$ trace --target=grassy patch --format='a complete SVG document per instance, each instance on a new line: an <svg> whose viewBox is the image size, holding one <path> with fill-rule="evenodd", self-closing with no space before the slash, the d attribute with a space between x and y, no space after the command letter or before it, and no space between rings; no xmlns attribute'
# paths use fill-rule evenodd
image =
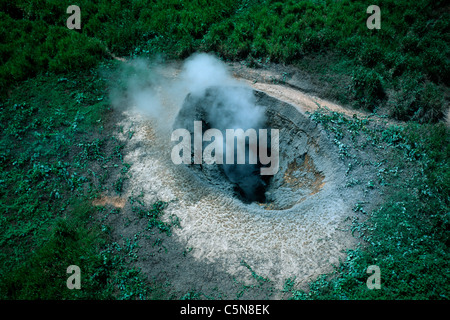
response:
<svg viewBox="0 0 450 320"><path fill-rule="evenodd" d="M104 193L120 192L130 164L124 163L122 154L123 146L114 136L114 130L102 130L110 126L112 113L106 94L106 81L94 69L86 72L73 73L64 77L54 74L41 75L24 82L12 92L10 99L3 99L1 106L1 130L3 134L0 141L0 209L1 213L0 232L0 299L144 299L164 296L162 288L143 279L139 271L129 266L128 256L133 247L127 247L117 250L117 246L112 246L107 226L100 224L98 219L107 207L94 207L92 201ZM69 290L65 284L69 276L66 271L69 265L78 265L81 271L82 290ZM170 227L165 225L165 232L170 232ZM160 214L164 208L158 206Z"/></svg>

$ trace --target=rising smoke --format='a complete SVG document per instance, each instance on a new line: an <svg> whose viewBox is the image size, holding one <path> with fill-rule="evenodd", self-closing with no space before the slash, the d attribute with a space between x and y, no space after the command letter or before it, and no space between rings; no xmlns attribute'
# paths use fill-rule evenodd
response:
<svg viewBox="0 0 450 320"><path fill-rule="evenodd" d="M265 120L264 111L261 107L256 106L255 98L251 89L231 76L228 71L225 64L213 56L206 54L196 54L186 60L180 77L181 83L185 83L188 90L193 96L203 96L207 88L216 87L216 96L212 105L206 107L207 119L213 127L220 130L240 128L245 130L249 128L256 128L261 127Z"/></svg>
<svg viewBox="0 0 450 320"><path fill-rule="evenodd" d="M206 121L210 127L220 130L224 138L226 129L253 129L257 130L264 127L265 121L264 109L256 104L255 96L250 88L232 78L227 70L226 65L211 55L197 54L186 61L181 79L190 85L189 90L194 99L206 102L206 98L202 100L205 95L205 91L209 88L214 88L212 98L207 100L207 104L202 108L205 112L205 119L195 119ZM257 150L255 146L250 149L248 143L240 145L233 140L226 139L223 152L225 159L227 147L234 149L234 164L223 163L222 167L227 178L237 186L238 190L245 200L263 202L265 198L264 194L265 184L260 175L260 165L249 163L249 154ZM239 151L246 154L245 164L236 164ZM244 150L237 150L237 148L244 148Z"/></svg>
<svg viewBox="0 0 450 320"><path fill-rule="evenodd" d="M198 53L193 55L184 62L179 73L163 63L162 59L148 60L139 59L129 62L120 69L119 76L111 90L111 98L113 105L117 107L130 106L142 114L148 116L158 128L161 133L167 134L167 128L173 129L174 114L178 114L188 97L198 101L209 102L201 106L205 116L201 119L186 118L184 122L177 121L176 125L187 129L192 127L194 121L204 121L209 127L220 130L225 138L225 129L254 129L265 128L265 109L257 105L252 89L230 75L225 64L214 56L203 53ZM223 164L223 170L228 179L236 185L245 199L252 201L264 201L264 182L259 175L259 164L249 164L248 160L251 149L245 144L246 164ZM212 99L204 100L206 91L214 87ZM236 157L238 144L233 141L225 141L223 153L225 157L226 143L233 143ZM167 147L171 147L170 140L169 136Z"/></svg>

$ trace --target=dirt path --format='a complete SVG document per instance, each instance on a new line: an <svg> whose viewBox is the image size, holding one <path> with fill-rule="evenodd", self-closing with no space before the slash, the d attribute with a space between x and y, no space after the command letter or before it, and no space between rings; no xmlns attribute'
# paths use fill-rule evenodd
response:
<svg viewBox="0 0 450 320"><path fill-rule="evenodd" d="M229 63L230 70L235 78L244 82L252 88L263 92L277 99L288 103L296 107L300 112L305 113L307 112L312 113L321 107L325 107L332 111L340 113L350 117L356 114L360 118L370 118L374 121L387 125L402 125L405 123L384 117L379 117L369 112L361 110L357 110L337 104L329 100L320 98L317 93L322 90L305 78L303 74L290 73L290 78L286 80L285 76L287 67L281 67L274 65L265 69L256 69L247 67L238 62L233 63ZM447 125L450 125L450 108L447 117Z"/></svg>
<svg viewBox="0 0 450 320"><path fill-rule="evenodd" d="M230 69L235 78L242 80L256 90L262 91L279 100L284 101L297 107L302 112L313 112L321 106L325 106L331 110L345 114L349 116L356 114L360 117L368 117L370 113L355 110L351 110L327 100L319 98L318 96L305 91L316 91L312 84L301 78L290 75L290 79L286 79L284 68L279 71L277 65L263 69L255 69L244 66L240 63L229 63Z"/></svg>
<svg viewBox="0 0 450 320"><path fill-rule="evenodd" d="M243 78L253 89L262 91L273 97L297 107L302 113L309 112L311 113L317 110L320 106L324 106L333 111L345 114L350 117L354 114L356 114L360 117L367 117L371 114L358 111L350 110L331 102L305 93L285 85L255 82Z"/></svg>
<svg viewBox="0 0 450 320"><path fill-rule="evenodd" d="M302 80L300 76L289 79L285 79L285 67L278 71L277 65L264 69L255 69L244 66L242 63L229 63L230 68L236 78L242 80L256 90L262 91L278 99L296 106L300 112L313 112L321 106L325 106L332 111L341 113L351 117L355 114L360 118L364 118L368 117L389 125L404 125L404 122L395 120L390 118L378 118L366 111L351 109L321 98L316 94L307 92L315 90L307 80ZM448 107L442 120L445 125L450 129L450 107Z"/></svg>

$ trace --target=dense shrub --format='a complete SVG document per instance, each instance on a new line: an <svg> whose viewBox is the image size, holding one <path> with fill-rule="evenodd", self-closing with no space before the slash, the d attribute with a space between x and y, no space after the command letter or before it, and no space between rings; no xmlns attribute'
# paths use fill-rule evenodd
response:
<svg viewBox="0 0 450 320"><path fill-rule="evenodd" d="M444 98L441 93L443 91L435 84L426 80L422 73L410 72L400 77L398 86L396 88L393 98L390 102L391 106L391 116L400 120L413 120L422 123L434 122L435 120L443 117L445 110L445 103Z"/></svg>
<svg viewBox="0 0 450 320"><path fill-rule="evenodd" d="M356 101L355 105L362 108L372 111L380 104L385 95L383 87L382 77L373 69L369 69L364 67L360 67L353 71L352 78L352 93Z"/></svg>
<svg viewBox="0 0 450 320"><path fill-rule="evenodd" d="M58 73L77 70L87 69L96 65L103 57L105 53L105 48L97 39L89 38L82 34L76 32L72 32L66 37L60 39L56 45L56 55L49 61L49 70Z"/></svg>

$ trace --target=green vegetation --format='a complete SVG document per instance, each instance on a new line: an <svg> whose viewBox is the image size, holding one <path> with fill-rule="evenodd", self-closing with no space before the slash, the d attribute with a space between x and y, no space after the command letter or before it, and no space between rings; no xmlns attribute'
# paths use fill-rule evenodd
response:
<svg viewBox="0 0 450 320"><path fill-rule="evenodd" d="M363 149L365 144L359 142L366 140L383 149L389 167L383 167L378 163L361 164L380 168L377 175L378 181L369 181L367 187L372 189L385 187L384 192L388 194L387 201L371 212L367 213L361 203L356 204L354 210L368 216L364 222L353 220L351 229L353 234L364 240L365 245L348 252L347 260L342 262L331 275L324 275L311 284L307 292L290 289L293 299L448 299L450 287L448 262L450 257L448 249L450 220L450 165L448 161L450 154L450 140L449 129L442 124L436 125L424 125L413 123L402 126L377 127L367 119L347 119L340 114L323 109L312 114L310 118L321 123L335 138L335 142L339 145L343 143L345 135L362 138L357 143L349 144L348 150ZM378 265L382 271L381 280L381 290L368 290L366 284L368 276L366 270L369 265ZM354 168L357 162L349 153L347 157Z"/></svg>
<svg viewBox="0 0 450 320"><path fill-rule="evenodd" d="M326 76L336 88L328 96L357 108L372 110L386 110L389 115L399 120L414 120L424 123L435 122L443 117L445 110L447 85L449 81L449 14L445 8L445 1L384 1L381 5L381 29L369 30L366 26L368 4L362 1L216 1L170 1L132 0L99 1L95 4L83 0L72 3L82 7L82 31L67 30L65 6L56 0L40 1L18 1L13 4L5 0L0 3L2 30L0 37L1 62L0 75L0 86L5 90L15 83L45 70L60 73L93 67L109 52L119 56L164 54L170 58L183 58L196 51L214 52L225 59L286 63Z"/></svg>
<svg viewBox="0 0 450 320"><path fill-rule="evenodd" d="M284 291L291 292L294 299L411 299L449 299L448 245L450 177L448 127L435 123L442 119L448 105L450 18L446 1L403 1L386 0L381 3L381 30L366 29L367 7L372 3L344 0L277 1L265 0L188 1L170 0L79 0L69 3L81 7L82 30L69 30L66 26L68 4L57 0L0 0L0 193L0 299L143 299L168 297L164 284L150 283L130 264L137 239L111 243L108 229L94 217L118 213L117 209L91 205L102 193L121 194L127 182L129 164L124 162L122 153L124 146L115 136L117 129L110 126L111 109L107 96L106 79L99 74L98 67L112 67L111 56L150 56L161 54L170 59L184 58L196 51L214 52L224 60L243 61L258 68L272 62L293 65L331 84L333 88L325 96L347 105L410 122L404 126L377 129L366 119L348 119L338 114L321 111L312 115L314 120L323 124L334 137L342 158L349 162L347 188L363 183L368 190L382 186L390 188L388 201L375 210L367 212L362 203L355 204L354 210L369 217L364 223L355 222L351 230L364 239L367 245L349 252L348 259L338 266L334 274L324 276L312 283L308 292L295 290L293 278L286 280ZM358 164L351 151L370 143L385 146L390 156L388 169L380 170L376 180L360 181L351 178L351 169ZM139 219L148 219L147 232L157 232L168 237L179 222L174 216L169 224L160 220L167 204L158 202L149 206L132 197L129 202ZM67 274L60 272L73 263L82 267L83 291L67 290L66 285ZM382 275L382 290L367 290L365 270L370 263L390 272ZM409 179L397 179L398 169L411 172ZM266 281L243 262L261 286ZM199 298L197 293L189 292L183 298Z"/></svg>
<svg viewBox="0 0 450 320"><path fill-rule="evenodd" d="M0 123L3 134L0 141L0 197L1 201L0 246L0 299L112 299L164 297L164 291L159 284L148 284L135 268L129 267L129 256L134 248L129 244L111 243L107 226L101 224L96 217L118 213L106 206L93 206L93 201L105 192L119 192L116 180L122 182L130 165L123 161L122 151L123 147L114 136L114 130L103 130L108 125L111 112L106 94L106 82L96 71L85 71L60 77L55 75L39 76L21 83L1 105ZM64 271L73 263L81 268L83 290L68 290L66 284L68 276ZM170 233L170 226L159 220L164 207L157 202L149 212L153 213L152 223Z"/></svg>

